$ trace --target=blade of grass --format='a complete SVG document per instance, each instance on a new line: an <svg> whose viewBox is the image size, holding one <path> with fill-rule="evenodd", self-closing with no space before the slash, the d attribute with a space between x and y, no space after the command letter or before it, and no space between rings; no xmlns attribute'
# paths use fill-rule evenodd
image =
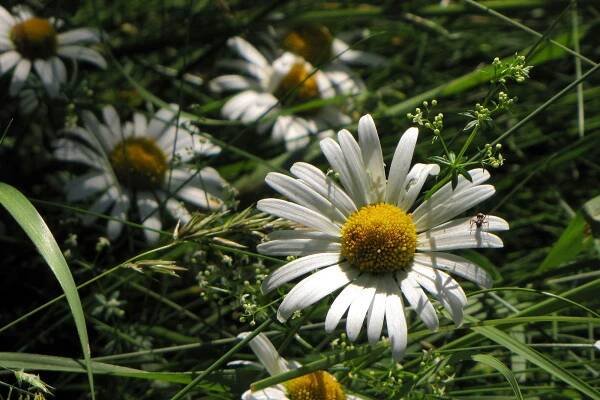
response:
<svg viewBox="0 0 600 400"><path fill-rule="evenodd" d="M499 372L505 377L509 384L512 388L515 394L515 398L518 400L523 400L519 385L514 375L511 370L498 359L488 354L479 354L473 356L472 359L495 369Z"/></svg>
<svg viewBox="0 0 600 400"><path fill-rule="evenodd" d="M85 319L79 295L73 277L64 257L50 230L41 216L27 198L15 188L7 184L0 182L0 202L18 223L33 243L59 282L68 302L76 327L84 356L90 388L91 398L95 400L94 381L90 364L91 358L89 342Z"/></svg>

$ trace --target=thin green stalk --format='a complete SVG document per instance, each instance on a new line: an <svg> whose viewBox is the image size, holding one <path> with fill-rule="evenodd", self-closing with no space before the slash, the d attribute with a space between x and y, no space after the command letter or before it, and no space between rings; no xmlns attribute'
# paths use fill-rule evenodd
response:
<svg viewBox="0 0 600 400"><path fill-rule="evenodd" d="M181 399L196 386L207 376L216 370L233 356L240 349L246 345L247 343L264 330L270 326L273 321L271 318L265 321L239 342L201 373L191 382L173 396L170 400L176 400Z"/></svg>
<svg viewBox="0 0 600 400"><path fill-rule="evenodd" d="M585 133L585 121L584 108L583 87L583 83L577 84L577 90L578 130L579 136L583 137ZM576 0L574 2L571 14L572 19L573 45L576 52L580 53L579 28L578 5ZM575 71L577 79L581 78L582 70L581 60L578 56L574 58L575 64Z"/></svg>
<svg viewBox="0 0 600 400"><path fill-rule="evenodd" d="M157 248L155 248L137 255L123 262L77 286L78 290L91 284L114 272L123 266L136 260L151 254L155 252L164 250L174 246L177 242L172 242L168 244ZM0 333L1 333L19 323L56 303L64 299L66 295L62 294L36 308L4 326L0 328Z"/></svg>

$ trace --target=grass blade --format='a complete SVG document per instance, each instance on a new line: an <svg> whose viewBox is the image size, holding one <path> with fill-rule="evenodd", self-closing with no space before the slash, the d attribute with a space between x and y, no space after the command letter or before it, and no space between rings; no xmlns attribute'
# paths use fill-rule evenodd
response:
<svg viewBox="0 0 600 400"><path fill-rule="evenodd" d="M74 280L64 257L51 232L41 216L27 198L16 189L10 185L0 182L0 202L23 229L44 259L59 282L68 302L78 333L87 369L88 377L92 399L95 399L93 377L90 365L90 349L85 319L79 295Z"/></svg>
<svg viewBox="0 0 600 400"><path fill-rule="evenodd" d="M506 379L512 388L515 394L515 398L518 400L522 400L523 398L517 381L512 371L507 368L501 361L494 357L490 355L486 354L477 354L472 357L472 359L478 362L486 365L495 369L503 375Z"/></svg>

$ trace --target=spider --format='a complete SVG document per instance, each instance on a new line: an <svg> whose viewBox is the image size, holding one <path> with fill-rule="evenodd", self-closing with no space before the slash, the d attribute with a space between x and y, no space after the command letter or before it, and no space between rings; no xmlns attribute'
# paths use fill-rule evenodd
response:
<svg viewBox="0 0 600 400"><path fill-rule="evenodd" d="M489 225L488 216L482 213L477 213L474 218L473 217L470 221L470 226L472 230L473 225L475 225L477 229L481 229L481 228L484 224L488 226L489 228Z"/></svg>

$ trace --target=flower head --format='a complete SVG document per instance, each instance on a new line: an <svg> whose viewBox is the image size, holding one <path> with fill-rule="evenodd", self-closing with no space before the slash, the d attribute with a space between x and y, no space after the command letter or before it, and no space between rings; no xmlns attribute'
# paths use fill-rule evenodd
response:
<svg viewBox="0 0 600 400"><path fill-rule="evenodd" d="M358 400L358 397L346 393L343 387L334 376L326 371L320 370L290 380L278 385L263 390L255 391L248 390L242 396L242 400L262 400L266 399L277 400ZM270 375L276 375L301 367L296 363L291 363L280 356L275 348L265 334L260 333L249 342L249 345L261 363ZM249 333L243 333L238 336L242 338L246 337Z"/></svg>
<svg viewBox="0 0 600 400"><path fill-rule="evenodd" d="M172 217L186 223L190 218L189 212L176 198L204 209L217 209L223 206L225 182L215 169L208 167L197 170L185 164L200 155L208 156L220 153L220 148L201 137L194 136L187 120L171 109L162 109L148 122L144 115L135 113L132 121L122 124L114 107L108 106L103 109L103 122L99 121L93 113L85 110L82 114L83 126L66 130L66 137L57 141L55 155L62 160L82 163L90 167L90 172L70 182L66 187L68 201L78 201L98 196L90 209L93 213L85 222L92 222L95 214L110 211L111 216L120 220L111 220L108 224L108 238L113 239L119 236L123 225L121 219L125 219L131 206L132 199L136 199L140 220L146 228L145 235L149 242L155 241L162 226L161 213L164 208Z"/></svg>
<svg viewBox="0 0 600 400"><path fill-rule="evenodd" d="M13 97L19 93L30 75L32 67L45 88L50 97L54 97L58 95L61 84L66 82L67 78L66 68L61 58L73 59L92 63L102 68L106 68L106 61L98 52L84 45L99 42L99 36L93 29L81 28L61 33L58 33L54 20L35 16L25 8L20 8L14 15L8 12L4 7L0 6L0 75L13 70L12 80L10 86L10 93Z"/></svg>
<svg viewBox="0 0 600 400"><path fill-rule="evenodd" d="M246 124L258 123L258 131L263 132L270 129L275 140L284 141L288 150L300 148L307 144L310 135L326 135L334 132L329 128L337 128L350 122L350 118L333 105L320 105L308 108L298 107L307 103L322 99L328 99L338 94L357 94L363 86L362 82L348 72L340 71L331 74L325 70L316 70L313 65L300 56L286 52L274 60L270 61L254 47L242 38L236 37L228 40L228 44L242 59L221 62L222 66L241 71L242 75L224 75L216 78L210 82L211 89L216 92L231 91L241 91L226 102L221 111L224 117L231 120L238 120ZM282 106L302 109L292 113L278 114Z"/></svg>
<svg viewBox="0 0 600 400"><path fill-rule="evenodd" d="M460 177L455 188L449 183L416 207L415 202L428 176L438 174L439 166L432 164L410 165L419 131L411 127L401 137L386 176L381 147L375 125L370 115L365 115L359 122L358 143L347 130L338 132L338 142L329 137L321 141L321 149L339 178L341 185L314 166L300 162L291 167L293 177L271 172L265 182L290 200L268 199L259 201L258 209L295 223L295 229L273 232L268 241L258 246L260 253L300 257L273 272L263 283L263 291L268 292L296 278L311 273L288 293L278 310L278 318L285 322L293 313L311 305L337 290L342 289L326 314L325 329L332 332L346 313L346 330L350 340L356 340L366 319L368 340L372 343L380 338L385 319L394 358L401 358L407 343L407 325L405 317L403 295L429 329L437 329L439 321L434 308L424 291L433 295L446 309L456 324L461 325L467 299L461 287L447 272L451 272L485 287L491 286L491 278L484 270L465 258L445 252L449 250L483 247L502 247L502 239L489 232L509 229L505 220L494 216L486 216L485 223L473 223L473 217L455 218L464 212L493 195L495 187L483 184L490 176L484 169L469 170L470 180Z"/></svg>

